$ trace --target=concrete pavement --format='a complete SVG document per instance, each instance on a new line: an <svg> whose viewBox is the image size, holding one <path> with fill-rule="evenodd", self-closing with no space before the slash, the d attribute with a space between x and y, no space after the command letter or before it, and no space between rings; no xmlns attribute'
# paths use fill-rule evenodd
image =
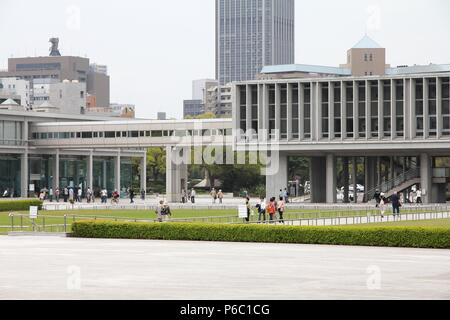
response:
<svg viewBox="0 0 450 320"><path fill-rule="evenodd" d="M321 246L240 243L184 242L84 239L45 237L5 237L0 237L0 299L201 299L270 299L450 299L450 250L438 250Z"/></svg>

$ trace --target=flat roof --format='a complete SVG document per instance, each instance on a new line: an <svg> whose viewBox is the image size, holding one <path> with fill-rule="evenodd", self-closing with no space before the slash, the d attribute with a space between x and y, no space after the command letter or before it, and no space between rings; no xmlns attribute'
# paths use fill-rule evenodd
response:
<svg viewBox="0 0 450 320"><path fill-rule="evenodd" d="M289 65L281 65L267 66L263 67L261 73L265 74L278 73L293 73L297 72L306 73L327 74L345 76L351 76L351 70L346 68L333 67L327 66L310 65L302 64L291 64Z"/></svg>

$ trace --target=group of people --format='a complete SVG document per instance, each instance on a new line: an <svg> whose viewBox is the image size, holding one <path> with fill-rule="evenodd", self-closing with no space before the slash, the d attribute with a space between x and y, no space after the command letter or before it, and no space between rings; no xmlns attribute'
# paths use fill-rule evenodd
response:
<svg viewBox="0 0 450 320"><path fill-rule="evenodd" d="M266 199L261 199L259 203L255 206L258 212L258 221L261 222L266 221L267 214L269 217L269 221L274 221L278 220L284 224L284 216L286 209L286 198L280 196L278 201L274 196L267 203ZM248 212L250 212L250 200L247 196L246 203ZM249 214L246 220L249 223Z"/></svg>
<svg viewBox="0 0 450 320"><path fill-rule="evenodd" d="M222 204L223 202L224 194L221 189L217 192L214 187L210 193L211 198L212 196L212 203L215 204L216 204L217 200L219 200L219 204Z"/></svg>
<svg viewBox="0 0 450 320"><path fill-rule="evenodd" d="M196 193L195 189L192 188L187 194L183 188L181 195L183 205L189 202L191 202L193 205L195 202L196 197Z"/></svg>
<svg viewBox="0 0 450 320"><path fill-rule="evenodd" d="M404 200L401 193L397 193L393 194L390 198L387 198L384 193L382 193L377 190L374 197L376 202L376 206L380 211L382 220L384 218L386 213L388 204L391 203L393 211L393 218L400 217L400 209L405 201ZM422 204L422 192L418 189L415 196L411 194L408 200L411 203L415 203Z"/></svg>

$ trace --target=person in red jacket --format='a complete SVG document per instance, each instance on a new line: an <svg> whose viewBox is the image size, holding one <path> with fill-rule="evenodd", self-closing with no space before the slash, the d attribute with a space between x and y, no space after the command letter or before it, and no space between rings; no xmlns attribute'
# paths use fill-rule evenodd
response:
<svg viewBox="0 0 450 320"><path fill-rule="evenodd" d="M274 221L274 219L276 214L277 208L276 210L275 198L271 198L269 203L267 207L267 211L269 215L270 219L270 221Z"/></svg>

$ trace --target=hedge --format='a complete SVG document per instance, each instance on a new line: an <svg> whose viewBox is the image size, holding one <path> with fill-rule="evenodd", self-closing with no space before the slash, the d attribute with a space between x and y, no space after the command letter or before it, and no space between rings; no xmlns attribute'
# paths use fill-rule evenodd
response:
<svg viewBox="0 0 450 320"><path fill-rule="evenodd" d="M205 224L183 223L133 223L80 221L72 224L72 237L87 238L128 239L171 240L203 241L244 242L306 244L366 246L399 247L428 248L450 248L450 228L390 227L333 227L300 227L284 226L250 225Z"/></svg>
<svg viewBox="0 0 450 320"><path fill-rule="evenodd" d="M15 211L28 211L30 206L38 206L40 210L41 209L42 209L43 202L37 199L32 199L28 200L0 200L0 212Z"/></svg>

